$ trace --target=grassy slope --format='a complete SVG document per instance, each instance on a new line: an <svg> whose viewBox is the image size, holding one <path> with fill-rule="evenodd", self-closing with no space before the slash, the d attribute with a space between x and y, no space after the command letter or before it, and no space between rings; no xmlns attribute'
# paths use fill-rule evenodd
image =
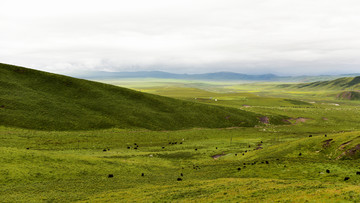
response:
<svg viewBox="0 0 360 203"><path fill-rule="evenodd" d="M359 170L358 155L336 158L359 143L358 132L328 134L324 137L325 130L310 137L302 132L287 133L289 126L267 126L265 131L260 128L212 129L195 129L179 131L129 131L117 129L80 132L53 132L0 128L0 146L1 174L0 202L79 201L97 202L142 201L200 201L204 202L229 200L234 201L272 201L279 200L288 201L293 200L302 201L313 200L324 201L329 199L340 200L360 201L360 176L355 174ZM226 155L215 160L210 156L223 153ZM174 142L183 142L182 144L168 145L169 141ZM333 139L327 147L324 140ZM263 149L254 150L261 142ZM115 178L107 178L108 174L113 174ZM134 150L134 142L140 146ZM344 177L350 177L349 181L344 181ZM176 181L180 176L184 181ZM347 141L351 141L348 145L344 146ZM104 148L111 150L103 152Z"/></svg>
<svg viewBox="0 0 360 203"><path fill-rule="evenodd" d="M310 89L308 88L326 90L326 89L331 90L346 90L359 89L360 87L360 76L356 77L346 77L328 81L321 81L309 83L293 84L278 85L280 86L278 87L289 88Z"/></svg>
<svg viewBox="0 0 360 203"><path fill-rule="evenodd" d="M69 130L90 129L109 128L113 127L126 128L169 129L178 129L194 127L206 127L253 126L259 123L256 114L236 109L212 106L183 101L139 92L128 89L105 84L48 73L0 63L0 125L35 129L56 130Z"/></svg>
<svg viewBox="0 0 360 203"><path fill-rule="evenodd" d="M318 98L320 95L323 99L332 100L336 99L345 100L355 100L353 101L360 100L360 95L358 91L360 89L360 76L355 77L345 77L327 81L321 81L309 83L291 84L285 84L279 85L275 88L279 88L282 91L297 91L297 95L301 96L302 92L312 92L309 94L316 94Z"/></svg>

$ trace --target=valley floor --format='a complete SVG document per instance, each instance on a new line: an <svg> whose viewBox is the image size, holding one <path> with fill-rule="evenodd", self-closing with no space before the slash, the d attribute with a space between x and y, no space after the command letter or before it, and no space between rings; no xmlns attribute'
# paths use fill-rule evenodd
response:
<svg viewBox="0 0 360 203"><path fill-rule="evenodd" d="M308 132L295 132L297 126L260 126L256 128L209 129L196 129L177 131L155 131L139 130L135 131L115 129L107 130L75 132L52 132L1 128L0 133L1 179L0 202L79 201L87 202L142 201L223 201L227 200L244 202L263 201L324 201L330 199L336 201L360 201L360 165L357 151L352 155L351 150L358 150L357 145L360 141L360 131L328 133L324 130L315 132L310 138ZM216 159L213 155L224 155ZM345 181L346 176L350 179Z"/></svg>

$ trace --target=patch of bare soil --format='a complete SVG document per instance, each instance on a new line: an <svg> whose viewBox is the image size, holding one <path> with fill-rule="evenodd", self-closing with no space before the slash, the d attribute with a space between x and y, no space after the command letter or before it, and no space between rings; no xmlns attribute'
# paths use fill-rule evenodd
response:
<svg viewBox="0 0 360 203"><path fill-rule="evenodd" d="M346 151L339 155L336 159L337 160L345 156L347 156L351 157L355 155L360 152L360 144L359 144L354 147Z"/></svg>
<svg viewBox="0 0 360 203"><path fill-rule="evenodd" d="M308 120L310 119L307 118L300 117L295 119L296 124L299 123L303 123L307 121Z"/></svg>
<svg viewBox="0 0 360 203"><path fill-rule="evenodd" d="M341 153L337 158L336 156L336 160L337 160L343 157L344 155L345 157L346 152Z"/></svg>
<svg viewBox="0 0 360 203"><path fill-rule="evenodd" d="M223 153L221 154L213 155L212 158L216 160L217 159L221 157L227 155Z"/></svg>
<svg viewBox="0 0 360 203"><path fill-rule="evenodd" d="M359 144L354 147L346 151L346 155L349 156L353 156L358 152L360 151L360 144Z"/></svg>
<svg viewBox="0 0 360 203"><path fill-rule="evenodd" d="M342 92L339 94L337 96L338 99L351 100L359 100L360 94L360 92L358 91L344 91L346 92Z"/></svg>
<svg viewBox="0 0 360 203"><path fill-rule="evenodd" d="M264 123L265 124L269 124L269 118L265 116L263 117L261 117L259 118L260 122Z"/></svg>
<svg viewBox="0 0 360 203"><path fill-rule="evenodd" d="M257 150L263 149L262 144L258 144L258 146L254 149Z"/></svg>
<svg viewBox="0 0 360 203"><path fill-rule="evenodd" d="M290 124L297 125L295 124L301 123L305 123L308 119L309 121L309 118L299 117L297 118L292 118L285 120L282 121L287 122Z"/></svg>
<svg viewBox="0 0 360 203"><path fill-rule="evenodd" d="M324 117L322 117L322 120L328 120L328 118Z"/></svg>
<svg viewBox="0 0 360 203"><path fill-rule="evenodd" d="M330 142L334 139L329 139L322 142L324 143L323 146L324 148L329 147L331 143Z"/></svg>
<svg viewBox="0 0 360 203"><path fill-rule="evenodd" d="M347 142L346 142L340 145L339 148L341 150L342 150L353 141L349 141Z"/></svg>

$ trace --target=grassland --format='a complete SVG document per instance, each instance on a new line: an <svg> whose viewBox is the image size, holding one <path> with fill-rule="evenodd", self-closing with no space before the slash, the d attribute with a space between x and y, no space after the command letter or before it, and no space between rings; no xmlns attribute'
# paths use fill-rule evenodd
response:
<svg viewBox="0 0 360 203"><path fill-rule="evenodd" d="M345 154L356 146L359 141L359 131L328 133L327 129L318 130L309 137L309 132L300 131L284 126L268 126L259 128L211 129L194 129L178 131L134 131L115 129L92 131L68 132L54 132L1 128L1 181L0 202L77 201L91 202L116 201L167 201L171 200L182 201L251 201L296 200L300 201L313 200L340 200L359 201L360 176L355 174L359 170L358 154ZM225 155L215 160L211 157L219 154ZM108 174L113 174L114 178L108 178ZM293 126L302 126L306 124L301 123ZM344 177L349 177L349 181L344 181ZM261 145L262 149L254 150ZM182 181L176 180L182 177Z"/></svg>
<svg viewBox="0 0 360 203"><path fill-rule="evenodd" d="M26 129L3 124L0 128L0 202L164 202L174 201L185 202L340 202L360 202L360 196L360 155L360 102L356 101L339 100L332 96L342 90L282 88L275 84L237 84L205 83L190 81L168 81L164 83L143 81L132 81L127 87L158 95L170 97L201 106L228 109L232 111L246 112L250 115L275 116L284 122L273 124L264 124L257 121L256 125L248 127L240 126L213 128L198 126L189 126L183 129L159 130L141 128L113 127L105 129L71 130L48 130Z"/></svg>
<svg viewBox="0 0 360 203"><path fill-rule="evenodd" d="M155 130L171 130L198 127L205 127L209 128L243 126L254 126L258 124L260 115L238 109L211 106L154 95L106 84L77 79L73 78L4 64L0 64L0 122L4 125L31 129L52 130L72 130L103 129L115 127L120 128L143 128Z"/></svg>
<svg viewBox="0 0 360 203"><path fill-rule="evenodd" d="M280 87L285 88L290 88L309 89L329 89L346 90L359 89L360 87L360 76L356 76L358 77L345 77L327 81L321 81L309 83L304 83L292 85L280 85Z"/></svg>

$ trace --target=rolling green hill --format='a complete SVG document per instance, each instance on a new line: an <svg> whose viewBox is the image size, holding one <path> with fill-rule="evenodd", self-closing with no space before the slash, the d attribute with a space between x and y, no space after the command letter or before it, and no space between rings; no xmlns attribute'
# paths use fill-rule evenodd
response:
<svg viewBox="0 0 360 203"><path fill-rule="evenodd" d="M0 125L43 130L74 130L116 128L143 128L155 130L165 129L170 130L198 127L205 127L212 128L238 126L253 126L259 124L259 115L249 112L237 109L206 105L149 94L101 83L84 80L5 64L0 64ZM282 119L271 119L276 123Z"/></svg>
<svg viewBox="0 0 360 203"><path fill-rule="evenodd" d="M278 87L285 88L307 89L312 89L333 90L349 90L360 89L360 76L356 76L358 77L345 77L327 81L321 81L309 83L293 84L283 84L278 86Z"/></svg>

